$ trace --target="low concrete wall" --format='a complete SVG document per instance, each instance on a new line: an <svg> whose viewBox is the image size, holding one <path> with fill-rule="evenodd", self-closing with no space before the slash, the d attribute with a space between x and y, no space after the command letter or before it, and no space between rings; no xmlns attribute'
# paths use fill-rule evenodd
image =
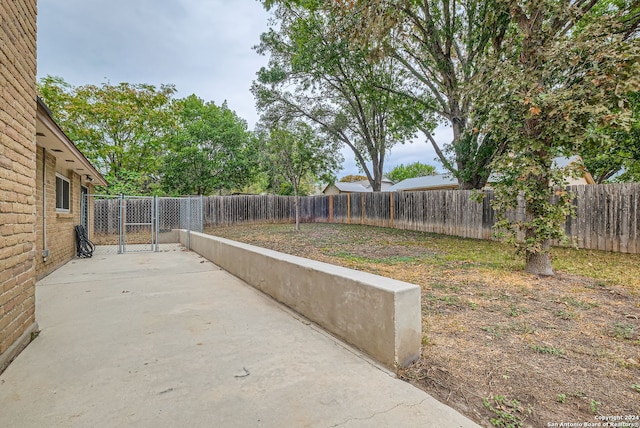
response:
<svg viewBox="0 0 640 428"><path fill-rule="evenodd" d="M179 234L178 230L173 230L167 231L163 231L158 234L158 243L160 244L175 243L179 243Z"/></svg>
<svg viewBox="0 0 640 428"><path fill-rule="evenodd" d="M419 286L400 281L277 252L196 232L190 232L190 248L227 271L276 299L387 366L406 365L418 358L421 344L421 295ZM180 243L186 244L187 232L180 230Z"/></svg>

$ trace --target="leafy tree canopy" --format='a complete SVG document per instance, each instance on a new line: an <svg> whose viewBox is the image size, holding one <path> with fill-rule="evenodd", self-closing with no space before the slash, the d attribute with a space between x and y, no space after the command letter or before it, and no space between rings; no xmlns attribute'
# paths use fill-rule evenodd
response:
<svg viewBox="0 0 640 428"><path fill-rule="evenodd" d="M263 157L262 162L263 167L272 179L272 183L278 183L278 189L287 193L286 189L291 188L295 197L299 196L303 184L316 178L326 182L335 181L334 172L342 160L336 141L326 140L317 136L313 128L304 122L291 122L272 127L264 140L261 152ZM299 209L296 197L296 230L299 230Z"/></svg>
<svg viewBox="0 0 640 428"><path fill-rule="evenodd" d="M624 3L605 2L608 7L594 11L594 6L603 7L603 2L543 0L507 1L511 24L504 37L505 55L486 65L493 71L491 78L476 87L476 111L487 120L481 132L506 140L509 150L493 163L500 179L495 183L496 197L493 205L501 214L497 227L506 232L526 256L526 271L538 274L549 275L553 273L548 252L552 239L565 239L563 227L566 216L572 214L571 194L564 189L567 170L553 168L553 158L560 155L570 155L602 147L606 132L592 132L598 130L629 129L632 113L629 101L630 93L640 90L640 46L637 39L638 9ZM525 218L507 216L507 212L518 208L520 197L525 206ZM521 242L514 239L520 231L524 238Z"/></svg>
<svg viewBox="0 0 640 428"><path fill-rule="evenodd" d="M375 191L380 191L385 159L390 147L411 138L416 130L416 122L431 130L435 125L429 118L425 106L397 93L404 81L392 57L372 63L367 48L350 44L349 40L334 33L334 16L316 8L315 2L298 2L283 1L269 3L275 10L275 21L277 27L262 35L257 52L270 55L269 66L260 70L252 88L264 123L275 123L279 121L303 120L314 126L327 137L349 147Z"/></svg>
<svg viewBox="0 0 640 428"><path fill-rule="evenodd" d="M581 153L588 171L592 174L597 184L609 181L624 182L640 182L640 92L633 92L628 95L628 102L632 113L631 122L628 129L607 127L596 130L591 138L595 140L600 140L601 144L595 144L585 147Z"/></svg>
<svg viewBox="0 0 640 428"><path fill-rule="evenodd" d="M403 163L393 168L386 176L395 183L399 182L406 179L434 175L436 172L436 168L430 165L419 163L421 162L415 162L405 166Z"/></svg>
<svg viewBox="0 0 640 428"><path fill-rule="evenodd" d="M358 175L347 175L339 179L340 182L347 182L349 183L353 182L366 181L367 177L366 176Z"/></svg>
<svg viewBox="0 0 640 428"><path fill-rule="evenodd" d="M175 89L173 85L161 85L160 89L152 85L124 83L114 85L108 82L98 85L86 85L74 87L59 77L48 76L41 79L38 85L38 92L50 109L54 118L78 147L105 177L110 186L102 191L116 193L125 190L134 194L146 194L152 192L157 188L159 161L164 150L165 137L172 124L171 101Z"/></svg>
<svg viewBox="0 0 640 428"><path fill-rule="evenodd" d="M462 189L483 188L490 174L490 163L505 150L504 140L490 133L477 132L486 118L474 113L475 95L468 89L483 81L494 71L484 66L489 59L501 57L505 49L504 38L509 25L509 10L505 2L500 0L464 0L453 2L446 0L415 1L411 0L354 0L329 2L326 7L338 16L334 33L346 33L356 43L371 47L371 58L376 59L391 57L395 59L407 83L395 91L419 102L434 100L426 106L443 122L450 127L453 135L452 140L444 143L436 141L425 121L419 126L445 167L457 177ZM311 7L319 7L317 2L303 2Z"/></svg>
<svg viewBox="0 0 640 428"><path fill-rule="evenodd" d="M191 194L208 195L212 193L239 189L250 183L254 176L256 165L256 141L247 128L246 122L240 118L223 103L221 107L212 102L206 102L192 94L187 98L175 101L176 127L169 140L168 152L164 158L161 170L162 176L162 189L169 194Z"/></svg>

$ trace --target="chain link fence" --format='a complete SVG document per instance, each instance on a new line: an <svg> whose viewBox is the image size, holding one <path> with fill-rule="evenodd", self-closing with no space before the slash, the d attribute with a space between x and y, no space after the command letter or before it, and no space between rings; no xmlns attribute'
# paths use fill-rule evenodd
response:
<svg viewBox="0 0 640 428"><path fill-rule="evenodd" d="M95 254L120 254L128 252L135 252L175 250L179 248L178 229L185 229L189 232L203 230L202 197L181 197L177 198L163 197L158 197L99 195L86 195L87 201L87 206L92 207L88 221L89 238L96 246Z"/></svg>

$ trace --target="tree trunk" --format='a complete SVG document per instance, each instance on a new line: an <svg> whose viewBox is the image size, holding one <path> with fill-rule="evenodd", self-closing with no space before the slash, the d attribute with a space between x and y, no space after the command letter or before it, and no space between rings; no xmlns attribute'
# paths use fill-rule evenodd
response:
<svg viewBox="0 0 640 428"><path fill-rule="evenodd" d="M482 190L485 186L487 184L487 180L482 178L480 175L476 174L468 181L463 181L459 180L459 185L458 189L461 190L474 190L472 189Z"/></svg>
<svg viewBox="0 0 640 428"><path fill-rule="evenodd" d="M376 176L373 183L372 184L372 191L375 192L381 192L381 184L382 178L380 175L376 175Z"/></svg>
<svg viewBox="0 0 640 428"><path fill-rule="evenodd" d="M299 213L299 198L297 189L297 185L294 189L294 194L295 194L294 198L295 210L295 230L298 231L300 230Z"/></svg>
<svg viewBox="0 0 640 428"><path fill-rule="evenodd" d="M373 175L373 181L369 180L372 186L372 192L381 192L381 186L383 175L383 171L384 155L382 152L379 159L372 162Z"/></svg>
<svg viewBox="0 0 640 428"><path fill-rule="evenodd" d="M543 251L539 252L526 252L526 260L525 271L532 274L546 276L553 276L554 274L551 264L551 261L549 253L550 246L550 242L547 238L543 245Z"/></svg>
<svg viewBox="0 0 640 428"><path fill-rule="evenodd" d="M459 181L459 185L458 190L473 190L474 188L474 186L472 182Z"/></svg>

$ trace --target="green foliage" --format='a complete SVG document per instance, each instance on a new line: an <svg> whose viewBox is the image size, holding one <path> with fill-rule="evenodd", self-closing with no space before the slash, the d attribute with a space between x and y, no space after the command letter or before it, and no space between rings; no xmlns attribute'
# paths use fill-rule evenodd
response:
<svg viewBox="0 0 640 428"><path fill-rule="evenodd" d="M522 307L518 307L514 304L511 304L508 310L507 311L507 315L511 316L512 317L517 317L523 314L527 313L527 309Z"/></svg>
<svg viewBox="0 0 640 428"><path fill-rule="evenodd" d="M487 120L483 131L507 142L509 150L493 162L498 181L494 184L496 197L492 206L500 213L496 228L513 241L525 254L527 272L547 275L552 274L548 253L552 239L565 240L563 223L573 212L571 193L564 190L566 176L574 171L554 167L553 157L578 153L597 144L587 130L594 128L628 127L631 115L626 95L639 89L640 81L640 47L634 42L620 13L604 14L592 22L583 21L595 3L572 2L570 7L556 0L545 1L509 2L512 23L504 37L505 55L486 65L493 71L491 78L476 87L476 113ZM521 209L525 215L513 215L509 213ZM576 22L584 25L573 29Z"/></svg>
<svg viewBox="0 0 640 428"><path fill-rule="evenodd" d="M143 194L150 195L161 195L163 194L159 187L159 183L155 182L156 181L149 182L144 174L139 171L131 171L122 168L117 176L111 173L107 174L105 177L109 187L101 190L106 194L110 194L114 195L118 194L133 195L139 195Z"/></svg>
<svg viewBox="0 0 640 428"><path fill-rule="evenodd" d="M567 398L566 394L562 393L557 395L556 401L563 404L566 402L566 398Z"/></svg>
<svg viewBox="0 0 640 428"><path fill-rule="evenodd" d="M300 187L304 180L310 176L327 181L334 181L333 172L341 160L336 142L326 140L317 136L313 128L304 122L295 122L290 124L272 128L267 136L263 138L261 150L262 156L261 162L263 169L268 172L271 177L281 177L292 188L294 195L299 195Z"/></svg>
<svg viewBox="0 0 640 428"><path fill-rule="evenodd" d="M38 94L45 102L47 106L51 111L53 117L59 125L64 125L63 128L66 133L73 132L70 121L70 111L66 108L71 102L71 98L73 94L74 87L68 83L61 77L48 75L45 77L41 78L37 85Z"/></svg>
<svg viewBox="0 0 640 428"><path fill-rule="evenodd" d="M537 352L542 354L555 355L559 356L564 354L564 350L550 346L539 346L535 345L531 348Z"/></svg>
<svg viewBox="0 0 640 428"><path fill-rule="evenodd" d="M577 318L577 316L575 312L568 310L560 310L555 312L554 311L554 315L564 320L572 320Z"/></svg>
<svg viewBox="0 0 640 428"><path fill-rule="evenodd" d="M266 191L285 196L296 196L296 190L292 184L282 175L270 175ZM316 179L310 174L306 174L300 181L297 191L298 196L307 196L313 194L316 189Z"/></svg>
<svg viewBox="0 0 640 428"><path fill-rule="evenodd" d="M345 182L349 183L362 181L367 180L367 176L357 175L348 175L339 179L340 182Z"/></svg>
<svg viewBox="0 0 640 428"><path fill-rule="evenodd" d="M481 327L481 329L491 334L495 337L497 338L501 337L501 334L498 326L492 325L489 326Z"/></svg>
<svg viewBox="0 0 640 428"><path fill-rule="evenodd" d="M224 104L219 106L212 102L205 102L194 95L174 102L176 118L176 127L170 138L169 150L164 158L161 170L162 176L162 189L169 194L182 195L189 194L208 195L214 192L223 192L241 188L251 182L255 174L256 164L257 142L247 128L246 122L240 118Z"/></svg>
<svg viewBox="0 0 640 428"><path fill-rule="evenodd" d="M424 103L445 123L451 127L453 139L447 144L436 141L428 128L420 127L445 167L458 178L462 189L481 189L489 178L491 161L505 150L503 138L479 130L483 128L484 117L477 114L473 115L475 100L470 90L475 84L489 78L493 70L482 66L488 59L499 57L504 53L503 40L509 24L508 3L498 0L464 0L457 2L442 0L417 1L409 0L357 0L349 2L336 2L335 13L341 17L336 31L348 33L350 37L367 46L373 46L372 56L379 58L391 57L396 59L408 83L400 88L402 94L418 102Z"/></svg>
<svg viewBox="0 0 640 428"><path fill-rule="evenodd" d="M616 321L610 331L610 335L618 339L627 340L632 340L635 336L635 328L633 324L624 324Z"/></svg>
<svg viewBox="0 0 640 428"><path fill-rule="evenodd" d="M497 395L495 397L483 398L483 406L495 414L497 416L490 419L491 424L496 427L515 428L522 427L528 416L532 413L532 409L529 407L524 407L518 400L514 399L509 400L505 396Z"/></svg>
<svg viewBox="0 0 640 428"><path fill-rule="evenodd" d="M626 99L632 112L631 121L628 129L605 127L595 129L590 137L596 144L586 147L581 153L588 171L592 174L597 183L602 183L607 181L626 182L640 182L640 92L635 91L627 95Z"/></svg>
<svg viewBox="0 0 640 428"><path fill-rule="evenodd" d="M393 168L386 176L395 183L399 182L406 179L434 175L436 172L436 168L430 165L419 163L421 162L415 162L405 166L403 163Z"/></svg>
<svg viewBox="0 0 640 428"><path fill-rule="evenodd" d="M113 85L107 82L100 85L87 85L75 87L65 82L63 78L47 76L39 81L38 92L52 112L53 117L69 137L105 177L110 185L100 192L115 194L124 191L130 194L148 194L157 189L158 173L166 135L171 125L170 101L175 90L172 85L161 85L160 89L152 85L123 83Z"/></svg>
<svg viewBox="0 0 640 428"><path fill-rule="evenodd" d="M370 49L352 44L347 39L335 34L335 16L319 9L320 3L305 1L279 1L266 4L274 9L274 24L278 25L262 35L257 52L270 55L269 66L258 71L258 80L251 86L264 123L277 123L281 121L304 120L313 125L329 139L337 141L349 147L375 191L380 191L386 155L390 148L413 137L418 123L430 130L435 126L423 104L398 94L404 82L395 61L390 58L376 62L369 61Z"/></svg>
<svg viewBox="0 0 640 428"><path fill-rule="evenodd" d="M217 106L213 102L206 103L194 95L180 100L173 100L174 87L166 84L158 88L151 85L130 83L72 86L59 77L48 76L40 80L38 88L40 94L52 111L55 120L104 176L110 186L98 191L111 194L206 194L240 189L252 181L256 167L256 140L248 130L246 123L225 105Z"/></svg>
<svg viewBox="0 0 640 428"><path fill-rule="evenodd" d="M292 189L294 197L300 195L304 183L317 177L320 181L330 182L334 181L333 172L342 160L336 142L318 137L312 127L303 122L293 122L273 127L269 132L268 136L263 136L261 151L262 155L261 163L264 169L272 179L272 183L278 183L277 191L288 193L287 187ZM296 229L299 229L299 211L296 197Z"/></svg>
<svg viewBox="0 0 640 428"><path fill-rule="evenodd" d="M423 124L430 120L414 120L414 125L425 133L443 163L459 180L462 188L483 188L493 167L498 179L493 206L499 213L496 231L516 244L525 256L527 272L548 275L553 274L548 253L552 240L564 240L563 222L573 213L571 194L563 189L566 177L579 172L580 165L563 169L552 166L554 157L586 153L590 163L592 157L605 162L601 176L606 178L612 168L619 171L622 157L626 159L621 180L635 179L638 170L632 104L640 86L638 27L640 20L637 3L630 0L561 1L557 0L491 1L465 0L461 2L397 0L355 0L347 2L291 1L267 1L267 6L300 12L296 16L313 17L303 25L283 26L302 38L280 39L283 46L294 48L290 69L284 61L264 72L262 83L281 85L293 76L301 79L304 96L292 103L291 98L281 97L285 105L306 105L317 81L326 76L337 76L345 67L341 61L350 52L367 59L356 70L370 64L390 66L388 76L398 76L391 82L378 80L373 86L404 97L423 109L414 119L434 114L451 125L454 137L450 144L440 147ZM342 130L352 121L343 113L324 123ZM327 110L322 106L312 112L295 110L308 117ZM316 22L322 22L323 32L317 33L308 31ZM345 43L359 49L343 49L341 43ZM266 97L262 101L272 105L275 99ZM323 67L313 68L321 58ZM363 91L357 83L351 87ZM326 92L323 99L332 99Z"/></svg>
<svg viewBox="0 0 640 428"><path fill-rule="evenodd" d="M512 156L494 167L499 174L499 181L494 184L496 198L491 203L497 214L498 221L494 225L497 236L514 245L518 250L526 255L549 252L550 240L566 241L566 236L562 227L567 216L573 216L576 208L572 205L573 193L564 189L565 177L572 175L570 168L552 168L552 160L540 153L536 154L525 150L520 156ZM521 209L520 214L512 213Z"/></svg>

